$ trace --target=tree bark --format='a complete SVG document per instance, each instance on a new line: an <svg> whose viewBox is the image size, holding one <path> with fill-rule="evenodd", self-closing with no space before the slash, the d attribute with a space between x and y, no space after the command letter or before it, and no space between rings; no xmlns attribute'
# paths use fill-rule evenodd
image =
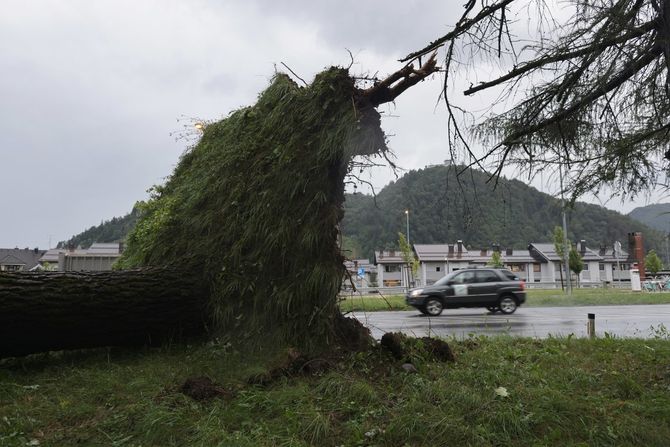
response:
<svg viewBox="0 0 670 447"><path fill-rule="evenodd" d="M203 334L207 326L206 310L207 290L200 275L172 269L151 268L139 270L104 272L28 273L0 273L0 357L18 356L45 351L109 346L154 345L176 337Z"/></svg>

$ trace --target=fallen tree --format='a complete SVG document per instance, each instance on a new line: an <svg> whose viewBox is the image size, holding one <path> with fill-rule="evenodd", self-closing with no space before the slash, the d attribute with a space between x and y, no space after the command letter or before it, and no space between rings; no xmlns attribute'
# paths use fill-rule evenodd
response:
<svg viewBox="0 0 670 447"><path fill-rule="evenodd" d="M319 74L309 86L301 87L284 74L277 74L254 106L238 110L219 122L205 125L201 141L184 155L165 185L155 187L150 200L139 205L141 215L118 266L125 269L147 269L106 273L54 275L0 275L0 307L4 324L0 356L25 354L47 350L157 342L178 334L203 332L206 326L214 334L233 334L236 338L255 339L296 346L306 352L326 349L352 340L361 345L351 322L341 317L336 300L345 271L338 243L338 224L343 216L344 182L357 157L385 156L388 150L376 107L391 100L438 69L433 56L418 68L409 65L367 88L359 88L346 69L333 67Z"/></svg>
<svg viewBox="0 0 670 447"><path fill-rule="evenodd" d="M207 326L207 290L205 284L195 275L179 270L163 268L109 272L31 273L0 273L0 357L24 355L44 351L117 345L156 345L178 336L202 334Z"/></svg>

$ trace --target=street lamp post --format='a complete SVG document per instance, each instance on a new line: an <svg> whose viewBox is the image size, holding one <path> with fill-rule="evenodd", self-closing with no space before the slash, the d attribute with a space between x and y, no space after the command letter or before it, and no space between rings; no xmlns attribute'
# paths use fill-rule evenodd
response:
<svg viewBox="0 0 670 447"><path fill-rule="evenodd" d="M409 221L409 210L407 209L405 210L406 218L406 235L408 244L410 244L410 240Z"/></svg>

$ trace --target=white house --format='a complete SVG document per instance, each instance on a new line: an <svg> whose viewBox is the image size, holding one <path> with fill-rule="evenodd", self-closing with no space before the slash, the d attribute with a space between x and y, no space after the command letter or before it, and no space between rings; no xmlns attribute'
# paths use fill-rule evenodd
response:
<svg viewBox="0 0 670 447"><path fill-rule="evenodd" d="M413 285L429 285L451 272L468 267L489 264L495 251L500 252L501 260L504 266L529 283L546 283L555 284L561 281L561 260L555 250L553 243L530 243L526 249L508 248L502 250L497 246L475 250L468 250L460 239L454 244L413 244L413 250L421 266ZM622 252L619 259L619 268L612 248L600 247L598 253L588 248L583 240L576 244L584 263L584 269L580 274L579 280L581 284L601 284L605 281L610 282L618 280L628 281L630 263L625 261L629 254ZM375 252L375 262L378 274L378 285L384 287L402 286L406 287L409 282L407 268L400 252L384 250Z"/></svg>

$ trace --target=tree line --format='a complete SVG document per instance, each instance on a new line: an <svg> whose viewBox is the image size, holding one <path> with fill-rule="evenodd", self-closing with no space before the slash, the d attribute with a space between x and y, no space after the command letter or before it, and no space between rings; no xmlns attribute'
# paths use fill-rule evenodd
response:
<svg viewBox="0 0 670 447"><path fill-rule="evenodd" d="M553 228L561 222L561 202L555 197L537 190L520 181L500 178L494 190L487 174L475 169L468 169L458 175L464 166L436 166L409 172L398 180L384 187L375 197L363 194L347 194L345 202L345 214L341 226L345 242L344 247L349 257L372 257L375 249L398 248L398 232L406 232L406 219L405 210L409 210L410 222L410 244L452 243L461 239L469 249L480 249L496 244L506 247L525 248L529 242L553 241ZM568 238L572 241L585 240L588 247L597 250L601 244L610 247L618 239L626 248L627 232L640 231L644 234L645 248L662 252L663 234L629 217L597 205L575 202L568 211Z"/></svg>

